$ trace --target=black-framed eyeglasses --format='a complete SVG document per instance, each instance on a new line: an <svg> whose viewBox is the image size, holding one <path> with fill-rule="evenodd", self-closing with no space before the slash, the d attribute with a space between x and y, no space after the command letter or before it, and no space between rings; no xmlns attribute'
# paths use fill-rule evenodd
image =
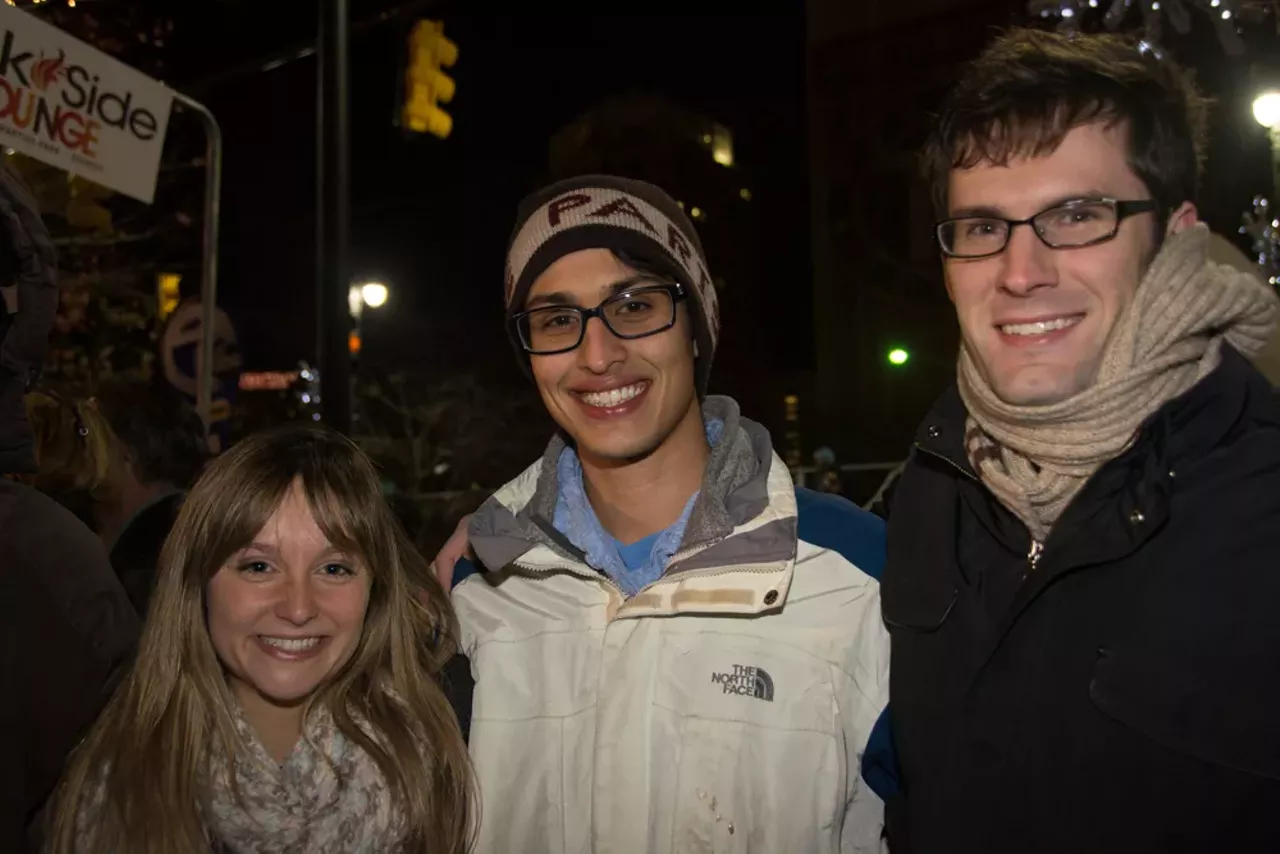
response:
<svg viewBox="0 0 1280 854"><path fill-rule="evenodd" d="M590 309L569 305L549 305L517 313L509 320L524 350L532 355L551 355L575 350L584 339L587 322L594 317L599 318L610 332L619 338L630 340L657 334L674 326L677 314L676 305L688 296L681 284L650 279L638 279L630 286Z"/></svg>
<svg viewBox="0 0 1280 854"><path fill-rule="evenodd" d="M1014 228L1020 225L1031 225L1034 232L1045 245L1055 249L1086 247L1107 241L1115 237L1123 220L1133 215L1158 210L1158 203L1153 199L1123 201L1107 198L1090 198L1070 201L1056 205L1023 220L1013 220L990 216L967 216L944 220L936 224L936 235L943 253L949 257L966 259L983 258L999 254L1007 247Z"/></svg>

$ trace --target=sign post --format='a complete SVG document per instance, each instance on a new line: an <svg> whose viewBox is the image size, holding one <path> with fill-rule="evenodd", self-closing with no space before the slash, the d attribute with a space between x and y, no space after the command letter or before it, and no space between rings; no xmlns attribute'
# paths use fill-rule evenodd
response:
<svg viewBox="0 0 1280 854"><path fill-rule="evenodd" d="M210 111L201 104L179 93L174 93L177 100L200 118L206 134L206 173L203 254L203 274L201 288L202 323L199 353L196 364L197 376L197 391L196 408L208 432L212 423L212 392L214 381L214 352L216 332L217 258L219 239L220 197L222 157L222 139L219 125Z"/></svg>

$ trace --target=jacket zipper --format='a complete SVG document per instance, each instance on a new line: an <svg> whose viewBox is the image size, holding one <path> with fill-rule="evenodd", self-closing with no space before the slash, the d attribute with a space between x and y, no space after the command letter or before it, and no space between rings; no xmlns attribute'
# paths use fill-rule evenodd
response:
<svg viewBox="0 0 1280 854"><path fill-rule="evenodd" d="M628 599L614 580L605 573L594 573L589 577L577 567L564 565L546 566L534 566L515 560L512 564L528 572L543 574L559 571L569 572L584 578L597 578L613 591L622 597L623 603ZM737 566L732 568L700 570L689 570L679 573L680 577L704 578L739 573L765 574L778 571L776 569L754 568ZM636 595L643 593L652 587L669 579L665 575L638 591ZM672 562L701 552L706 547L700 547L685 554L673 557Z"/></svg>
<svg viewBox="0 0 1280 854"><path fill-rule="evenodd" d="M581 567L565 565L535 566L516 560L512 564L527 572L541 574L548 574L554 572L569 572L587 580L599 579L621 594L621 589L608 574L591 571L590 574L582 572Z"/></svg>
<svg viewBox="0 0 1280 854"><path fill-rule="evenodd" d="M974 482L981 483L980 479L954 462L948 456L924 447L918 441L914 446L924 453L944 462L960 474ZM1044 543L1032 537L1026 558L1028 567L1028 574L1036 570L1044 552Z"/></svg>
<svg viewBox="0 0 1280 854"><path fill-rule="evenodd" d="M1036 569L1044 551L1044 546L1042 542L1032 538L1027 556L1029 571L1033 571Z"/></svg>
<svg viewBox="0 0 1280 854"><path fill-rule="evenodd" d="M981 483L981 480L974 474L966 470L942 453L929 449L917 442L914 446L922 452L928 455L944 462L960 474L968 479L977 483Z"/></svg>

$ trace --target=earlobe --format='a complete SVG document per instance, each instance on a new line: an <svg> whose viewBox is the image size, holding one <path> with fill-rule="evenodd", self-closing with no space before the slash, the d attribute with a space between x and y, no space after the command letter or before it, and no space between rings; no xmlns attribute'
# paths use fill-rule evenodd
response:
<svg viewBox="0 0 1280 854"><path fill-rule="evenodd" d="M1195 204L1189 201L1185 201L1171 214L1166 227L1166 236L1171 236L1195 225L1199 222L1198 211Z"/></svg>

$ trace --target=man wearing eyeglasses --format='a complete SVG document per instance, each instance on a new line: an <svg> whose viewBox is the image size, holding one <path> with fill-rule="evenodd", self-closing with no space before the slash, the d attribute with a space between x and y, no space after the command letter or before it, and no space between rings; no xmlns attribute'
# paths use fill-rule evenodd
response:
<svg viewBox="0 0 1280 854"><path fill-rule="evenodd" d="M890 810L894 852L1280 852L1280 413L1263 378L1246 359L1268 339L1277 314L1276 296L1259 278L1207 261L1208 229L1197 221L1195 200L1206 108L1185 74L1147 49L1116 37L1013 31L999 38L970 66L946 101L924 157L943 219L937 227L947 290L956 308L962 339L956 385L941 397L922 425L890 506L883 608L892 636L891 724L903 775L903 811Z"/></svg>
<svg viewBox="0 0 1280 854"><path fill-rule="evenodd" d="M886 702L888 648L876 581L883 556L883 523L840 498L797 490L763 427L742 417L732 399L704 395L720 330L715 292L695 229L669 195L647 183L590 175L545 188L522 204L508 254L506 304L512 341L560 431L541 460L493 496L470 521L469 535L479 563L460 562L452 595L476 684L469 739L483 806L477 851L504 852L879 851L883 822L881 800L861 777L863 763L876 780L883 743L870 738Z"/></svg>

